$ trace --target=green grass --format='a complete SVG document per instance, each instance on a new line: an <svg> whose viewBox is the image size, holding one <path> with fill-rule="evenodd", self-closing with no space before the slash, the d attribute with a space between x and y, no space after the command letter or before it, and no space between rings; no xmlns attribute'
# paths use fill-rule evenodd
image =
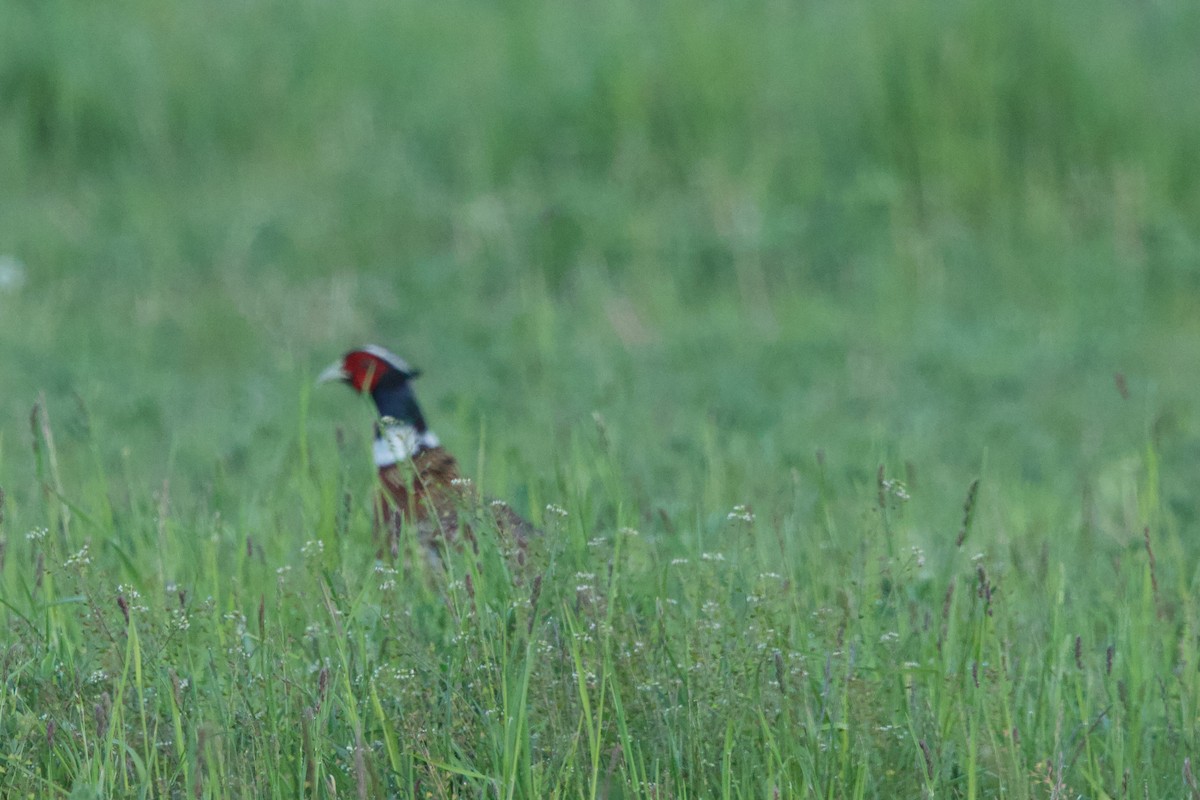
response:
<svg viewBox="0 0 1200 800"><path fill-rule="evenodd" d="M915 2L504 4L385 2L32 3L0 2L0 795L7 797L961 798L1198 797L1197 540L1200 449L1200 167L1200 15L1195 4ZM493 535L431 572L420 559L376 565L371 525L370 408L344 390L311 386L319 367L365 340L386 344L426 371L416 388L432 424L486 495L507 498L546 528L526 567L515 571Z"/></svg>

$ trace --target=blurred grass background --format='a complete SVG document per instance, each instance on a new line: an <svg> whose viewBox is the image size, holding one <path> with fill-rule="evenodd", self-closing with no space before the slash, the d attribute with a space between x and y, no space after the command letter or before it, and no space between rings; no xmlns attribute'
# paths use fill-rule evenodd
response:
<svg viewBox="0 0 1200 800"><path fill-rule="evenodd" d="M1200 355L1200 106L1200 11L1193 4L920 2L501 4L377 2L126 3L7 3L0 6L0 248L22 276L0 292L0 486L28 471L26 414L39 389L65 427L67 462L95 425L106 474L172 480L178 497L268 484L294 454L313 372L352 343L378 340L426 369L422 391L436 426L456 449L472 448L485 430L502 466L549 484L569 432L595 410L612 422L624 467L648 496L721 507L788 484L823 449L838 473L869 485L880 461L960 493L963 476L987 468L1015 491L1078 498L1153 441L1171 504L1189 521L1197 509L1188 477L1200 447L1194 398ZM705 436L745 464L720 498L703 495ZM344 395L323 391L310 399L324 429L347 420ZM1113 385L1116 372L1126 377L1129 401Z"/></svg>
<svg viewBox="0 0 1200 800"><path fill-rule="evenodd" d="M1200 10L1194 4L921 2L570 3L252 2L157 4L132 0L107 4L6 2L0 8L0 249L25 266L25 285L0 295L3 473L20 472L25 412L41 388L59 417L74 417L77 393L109 435L128 443L135 470L201 484L216 462L235 477L256 478L294 430L296 404L314 369L354 342L379 340L426 368L431 415L470 442L485 416L497 437L546 469L557 433L595 409L619 421L639 449L686 449L701 419L780 466L810 459L819 446L864 467L889 454L953 473L978 468L985 449L998 470L1037 482L1076 481L1084 469L1153 423L1184 430L1195 454L1194 376L1200 361L1200 105ZM1112 386L1114 371L1127 374L1134 401L1123 404ZM677 472L685 459L645 455L646 467ZM346 398L314 399L322 413Z"/></svg>
<svg viewBox="0 0 1200 800"><path fill-rule="evenodd" d="M797 595L782 600L781 619L839 603L868 651L898 626L847 610L900 603L886 586L874 598L874 556L891 542L883 493L872 518L879 464L910 492L902 536L950 575L967 483L984 476L971 543L1010 568L1012 612L993 631L989 611L970 605L974 659L990 635L1027 646L1055 679L1030 679L1043 730L1027 748L1029 764L1060 746L1062 700L1036 694L1081 662L1080 630L1093 650L1114 641L1135 700L1110 730L1101 698L1079 703L1077 723L1152 762L1155 786L1177 786L1179 741L1156 733L1176 712L1144 702L1192 641L1190 559L1196 552L1200 282L1200 5L1184 2L786 2L436 3L320 0L182 3L3 0L0 12L0 470L14 551L48 517L30 446L29 409L44 390L70 502L96 519L80 529L115 532L98 585L156 555L163 585L176 573L216 596L215 614L254 613L216 559L230 559L253 596L331 517L341 426L365 457L370 414L339 389L311 389L317 370L353 344L378 341L426 370L417 387L432 425L487 489L539 514L547 501L568 504L575 539L630 521L656 530L655 559L715 546L730 507L748 502L796 556ZM1125 617L1141 590L1142 526L1153 526L1165 596ZM927 619L951 599L926 573L910 590L927 613L917 662L936 662ZM844 628L825 630L782 634L840 654ZM1109 693L1113 650L1085 679ZM1119 782L1120 766L1095 768L1091 787ZM31 591L28 613L58 613ZM1177 686L1185 709L1196 688L1190 676ZM1183 710L1174 733L1187 738L1195 721ZM305 621L278 632L285 652ZM7 588L27 581L10 560ZM1029 773L1016 756L1005 780ZM166 497L182 511L166 525ZM668 592L688 601L687 580Z"/></svg>

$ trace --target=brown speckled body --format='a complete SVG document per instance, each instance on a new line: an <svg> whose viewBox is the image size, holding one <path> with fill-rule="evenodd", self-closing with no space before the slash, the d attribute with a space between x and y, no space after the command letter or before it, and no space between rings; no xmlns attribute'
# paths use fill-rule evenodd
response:
<svg viewBox="0 0 1200 800"><path fill-rule="evenodd" d="M474 543L474 534L469 521L472 514L483 507L468 481L462 481L456 459L441 446L420 450L411 460L379 468L382 489L377 508L377 519L387 542L379 554L386 552L394 559L400 555L400 536L406 531L414 532L419 543L433 562L437 562L445 545L457 546L462 539ZM535 529L502 501L492 501L485 506L497 531L515 544L518 562L523 562L527 538Z"/></svg>
<svg viewBox="0 0 1200 800"><path fill-rule="evenodd" d="M458 537L458 515L464 500L460 486L454 482L460 477L456 459L441 446L420 451L411 460L381 467L379 473L382 489L377 508L378 518L387 540L387 548L394 559L399 553L399 536L405 528L412 526L423 548L434 553L440 550L442 541L454 544Z"/></svg>

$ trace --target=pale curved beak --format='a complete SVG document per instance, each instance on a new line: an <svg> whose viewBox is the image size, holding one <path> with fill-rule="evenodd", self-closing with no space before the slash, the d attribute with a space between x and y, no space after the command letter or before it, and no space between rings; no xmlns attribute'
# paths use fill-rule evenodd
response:
<svg viewBox="0 0 1200 800"><path fill-rule="evenodd" d="M350 376L343 367L343 362L340 360L327 367L317 378L317 384L332 382L348 381Z"/></svg>

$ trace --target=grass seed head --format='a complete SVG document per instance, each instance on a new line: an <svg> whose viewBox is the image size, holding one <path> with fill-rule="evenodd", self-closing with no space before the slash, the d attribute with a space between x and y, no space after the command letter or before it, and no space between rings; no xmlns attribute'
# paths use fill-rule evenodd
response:
<svg viewBox="0 0 1200 800"><path fill-rule="evenodd" d="M962 522L960 528L956 541L956 547L961 547L969 531L973 517L980 482L980 478L975 478L968 487L968 491L964 501Z"/></svg>

